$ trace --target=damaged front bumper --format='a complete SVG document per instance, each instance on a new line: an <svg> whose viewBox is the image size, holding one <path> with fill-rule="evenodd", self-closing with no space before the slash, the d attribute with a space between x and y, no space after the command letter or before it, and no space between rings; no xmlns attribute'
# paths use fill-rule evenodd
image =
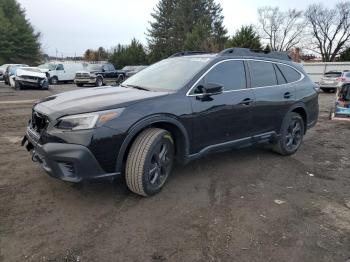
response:
<svg viewBox="0 0 350 262"><path fill-rule="evenodd" d="M60 179L65 181L77 183L83 180L97 179L99 178L110 177L119 175L119 173L111 173L107 174L100 166L96 159L87 147L81 145L62 143L49 143L42 145L38 143L40 138L39 135L28 127L25 135L22 141L22 146L26 146L26 149L31 152L33 161L35 162L52 177Z"/></svg>

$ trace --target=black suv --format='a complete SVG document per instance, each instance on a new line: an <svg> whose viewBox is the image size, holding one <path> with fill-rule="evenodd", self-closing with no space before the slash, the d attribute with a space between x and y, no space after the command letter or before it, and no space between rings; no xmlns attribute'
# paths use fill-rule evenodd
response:
<svg viewBox="0 0 350 262"><path fill-rule="evenodd" d="M202 54L183 52L150 66L127 80L120 87L104 87L68 92L46 98L35 105L23 142L32 153L32 158L39 163L49 175L66 181L79 182L83 180L108 177L124 174L127 184L131 191L144 196L150 196L160 191L171 171L174 162L185 163L211 152L251 145L257 143L270 143L275 151L283 155L291 155L297 151L307 130L316 124L318 117L318 98L317 87L300 66L292 62L288 56L282 53L261 53L248 50L235 48L226 50L218 54Z"/></svg>
<svg viewBox="0 0 350 262"><path fill-rule="evenodd" d="M120 70L116 70L113 64L89 64L85 70L76 72L74 81L77 86L81 87L87 84L93 85L98 87L106 84L117 83L117 84L121 82L125 79L126 75L124 71Z"/></svg>

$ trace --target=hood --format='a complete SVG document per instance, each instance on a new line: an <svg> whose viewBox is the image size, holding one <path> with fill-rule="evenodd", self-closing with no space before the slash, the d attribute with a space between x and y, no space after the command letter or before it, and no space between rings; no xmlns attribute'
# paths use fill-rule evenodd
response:
<svg viewBox="0 0 350 262"><path fill-rule="evenodd" d="M86 89L81 89L74 91L67 92L46 98L35 105L35 110L47 115L52 119L56 119L62 116L67 115L86 113L121 108L144 100L169 94L166 92L158 92L146 91L130 88L107 86L109 87L101 87Z"/></svg>
<svg viewBox="0 0 350 262"><path fill-rule="evenodd" d="M79 70L81 71L76 71L76 74L88 74L91 72L87 70Z"/></svg>
<svg viewBox="0 0 350 262"><path fill-rule="evenodd" d="M24 69L17 69L16 74L18 76L31 76L41 78L45 78L46 76L46 74L41 72L37 72L31 71Z"/></svg>

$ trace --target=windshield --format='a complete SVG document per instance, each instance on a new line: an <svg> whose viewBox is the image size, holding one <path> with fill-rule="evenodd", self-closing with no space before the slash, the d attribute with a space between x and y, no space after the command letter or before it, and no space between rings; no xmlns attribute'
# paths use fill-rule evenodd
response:
<svg viewBox="0 0 350 262"><path fill-rule="evenodd" d="M324 76L328 78L334 78L341 77L342 73L340 72L326 72Z"/></svg>
<svg viewBox="0 0 350 262"><path fill-rule="evenodd" d="M172 58L163 60L143 70L137 74L131 77L123 83L123 86L136 86L141 87L152 90L177 90L181 88L190 81L192 77L207 65L210 60L209 58L197 57L180 57L178 58Z"/></svg>
<svg viewBox="0 0 350 262"><path fill-rule="evenodd" d="M56 69L56 64L51 63L48 63L40 65L38 67L43 69L54 70Z"/></svg>
<svg viewBox="0 0 350 262"><path fill-rule="evenodd" d="M25 68L20 68L20 69L27 71L39 73L43 73L42 72L40 69L36 68L27 68L23 67Z"/></svg>

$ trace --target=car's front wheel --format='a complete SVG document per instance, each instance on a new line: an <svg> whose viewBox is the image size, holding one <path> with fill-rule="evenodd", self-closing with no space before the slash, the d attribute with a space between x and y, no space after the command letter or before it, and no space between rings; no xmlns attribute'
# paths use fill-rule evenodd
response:
<svg viewBox="0 0 350 262"><path fill-rule="evenodd" d="M291 155L295 153L299 148L302 142L305 131L304 120L299 114L294 112L291 112L286 115L281 128L280 136L274 145L273 150L282 155Z"/></svg>
<svg viewBox="0 0 350 262"><path fill-rule="evenodd" d="M50 84L53 85L57 85L58 83L59 82L57 77L55 76L54 76L50 78Z"/></svg>
<svg viewBox="0 0 350 262"><path fill-rule="evenodd" d="M95 86L96 85L98 87L104 86L103 85L103 79L101 77L97 77L96 80Z"/></svg>
<svg viewBox="0 0 350 262"><path fill-rule="evenodd" d="M159 192L164 185L171 171L174 160L174 143L171 134L165 130L157 128L150 128L142 132L136 139L130 149L126 163L125 176L127 185L131 191L142 196L151 196Z"/></svg>

